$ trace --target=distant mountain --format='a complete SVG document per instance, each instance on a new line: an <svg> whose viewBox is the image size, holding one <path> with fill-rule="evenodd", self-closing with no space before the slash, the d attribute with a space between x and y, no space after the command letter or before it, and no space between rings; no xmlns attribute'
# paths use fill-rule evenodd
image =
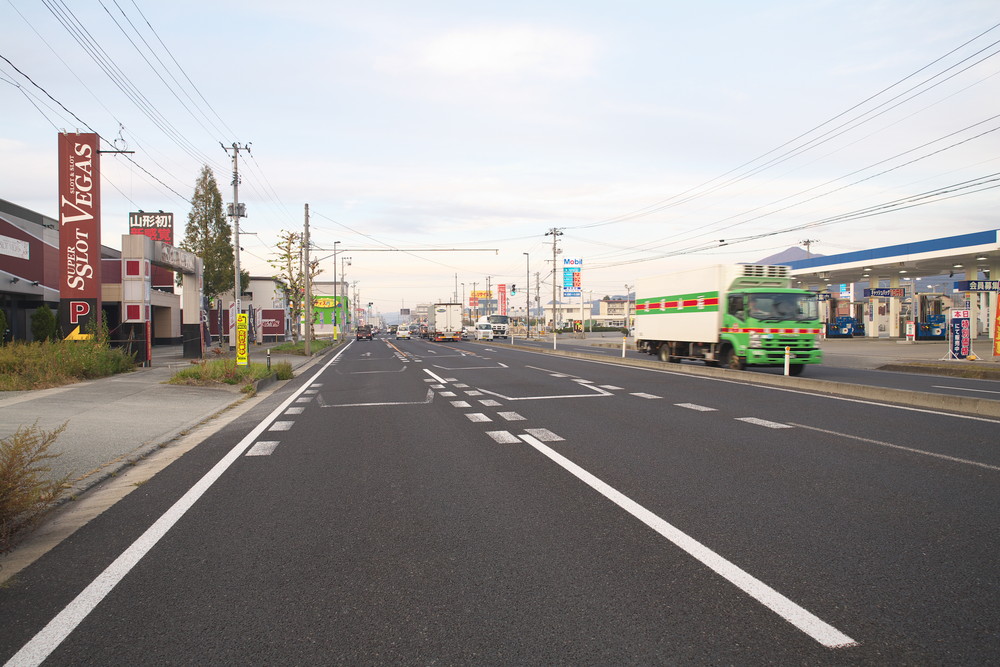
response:
<svg viewBox="0 0 1000 667"><path fill-rule="evenodd" d="M802 248L798 246L792 246L778 253L759 260L754 263L769 265L779 265L812 257L820 257L824 255L817 253L808 253Z"/></svg>

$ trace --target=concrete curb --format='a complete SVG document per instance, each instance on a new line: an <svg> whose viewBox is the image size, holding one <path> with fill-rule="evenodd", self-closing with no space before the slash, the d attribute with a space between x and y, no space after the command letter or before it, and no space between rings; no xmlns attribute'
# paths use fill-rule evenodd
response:
<svg viewBox="0 0 1000 667"><path fill-rule="evenodd" d="M683 364L669 364L655 360L616 358L576 351L539 349L514 344L504 346L525 351L584 359L611 364L623 365L669 373L682 374L723 379L735 382L825 394L875 403L887 403L925 409L955 412L975 416L1000 418L1000 401L996 400L936 394L863 385L854 385L830 381L780 375L769 375Z"/></svg>

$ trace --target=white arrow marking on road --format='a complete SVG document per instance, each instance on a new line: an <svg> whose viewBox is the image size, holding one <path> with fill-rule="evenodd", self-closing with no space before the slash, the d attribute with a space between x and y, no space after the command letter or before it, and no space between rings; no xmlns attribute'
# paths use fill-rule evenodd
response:
<svg viewBox="0 0 1000 667"><path fill-rule="evenodd" d="M521 439L671 542L824 646L830 648L843 648L858 645L855 640L830 625L691 537L681 531L571 461L553 450L532 435L521 435Z"/></svg>

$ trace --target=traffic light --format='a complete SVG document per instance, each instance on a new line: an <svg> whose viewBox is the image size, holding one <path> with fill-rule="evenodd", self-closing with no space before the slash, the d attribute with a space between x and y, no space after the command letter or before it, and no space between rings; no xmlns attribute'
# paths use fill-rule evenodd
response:
<svg viewBox="0 0 1000 667"><path fill-rule="evenodd" d="M516 294L516 285L514 284L512 284L510 289L510 293L512 296Z"/></svg>

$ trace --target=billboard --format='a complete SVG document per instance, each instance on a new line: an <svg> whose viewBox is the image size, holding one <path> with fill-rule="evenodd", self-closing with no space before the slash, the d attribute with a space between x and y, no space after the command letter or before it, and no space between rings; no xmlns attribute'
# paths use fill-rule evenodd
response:
<svg viewBox="0 0 1000 667"><path fill-rule="evenodd" d="M508 315L508 310L507 291L506 284L497 284L499 307L499 315Z"/></svg>
<svg viewBox="0 0 1000 667"><path fill-rule="evenodd" d="M94 133L60 133L58 137L60 269L60 296L59 319L63 334L68 339L90 338L85 332L87 325L99 321L101 313L101 269L99 136Z"/></svg>
<svg viewBox="0 0 1000 667"><path fill-rule="evenodd" d="M582 294L581 269L583 260L579 258L563 258L563 297L580 297Z"/></svg>

